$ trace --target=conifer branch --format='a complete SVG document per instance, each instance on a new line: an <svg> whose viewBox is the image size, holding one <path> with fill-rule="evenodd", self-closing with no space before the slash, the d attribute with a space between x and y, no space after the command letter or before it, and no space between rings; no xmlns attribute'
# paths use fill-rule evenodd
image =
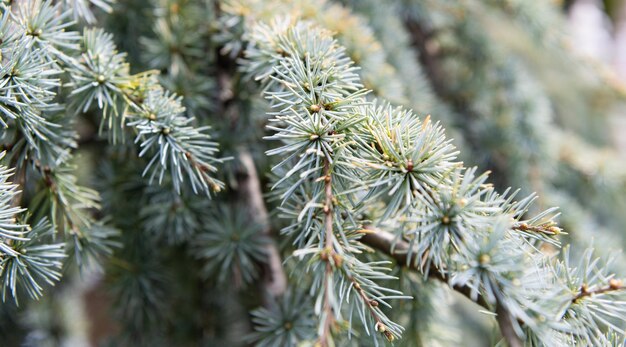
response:
<svg viewBox="0 0 626 347"><path fill-rule="evenodd" d="M259 225L261 234L267 236L268 241L263 246L267 260L263 265L264 274L260 284L263 294L262 300L266 309L273 309L277 302L278 297L285 295L288 283L280 251L272 231L272 226L263 194L262 186L253 155L248 147L242 146L237 150L237 158L242 167L238 175L237 187L238 199L246 206L250 221ZM230 125L233 131L241 116L235 106L236 97L232 79L236 66L234 62L220 55L217 61L219 68L217 79L220 91L218 99L219 100L217 112L228 116ZM216 1L215 6L217 12L220 12L220 3Z"/></svg>
<svg viewBox="0 0 626 347"><path fill-rule="evenodd" d="M0 3L0 148L8 150L9 168L0 165L0 281L2 298L41 297L46 286L59 282L68 255L80 265L95 257L96 271L121 244L106 275L123 327L122 337L111 342L123 345L185 344L228 345L249 327L239 296L263 305L251 313L256 332L247 340L260 346L386 345L405 336L405 343L454 345L447 320L439 329L433 322L447 315L427 303L443 303L440 282L494 314L504 344L511 346L624 345L626 287L611 271L616 267L593 256L593 250L573 254L578 264L570 264L568 247L556 257L564 231L556 224L557 208L535 210L534 203L566 206L562 225L583 229L623 224L623 200L598 201L603 188L616 197L622 193L623 169L594 148L605 136L596 113L610 103L603 93L592 108L580 98L582 89L555 81L541 82L538 60L560 61L541 53L516 58L509 39L529 35L511 30L504 19L510 18L548 45L558 45L542 27L548 22L532 15L544 6L521 0L488 6L478 1L415 0L309 1L271 0L118 2L112 31L123 34L115 40L103 30L86 28L97 20L91 9L113 10L112 0L19 0ZM98 192L79 185L77 177L93 179L93 161L73 160L75 152L98 157ZM99 123L98 135L109 138L86 150L77 133ZM224 134L222 146L239 159L222 169L214 133ZM460 158L496 170L495 178L463 165ZM506 185L542 192L541 201L533 194L520 198ZM271 144L252 144L264 125ZM148 72L133 74L128 61L143 63ZM567 153L552 153L572 134ZM223 295L231 283L242 295ZM29 330L48 332L28 318ZM572 233L574 242L593 233ZM115 46L116 41L130 52L129 58ZM104 217L124 233L102 224ZM272 190L264 195L266 173ZM273 228L280 226L280 247ZM256 172L268 164L272 172ZM286 268L298 277L287 279ZM189 314L200 306L203 315ZM591 212L581 209L588 200Z"/></svg>
<svg viewBox="0 0 626 347"><path fill-rule="evenodd" d="M388 232L380 230L364 233L360 241L367 245L384 253L393 258L399 266L408 266L419 272L424 271L419 266L412 262L408 262L407 256L409 248L409 244L404 241L400 240L395 236ZM510 347L521 347L522 343L513 326L510 313L502 303L498 301L495 306L496 319L505 340ZM472 297L472 288L464 285L458 285L450 284L450 278L437 269L433 264L427 273L429 278L437 280L448 285L457 292L465 296L479 305L489 310L493 309L482 296L478 297L475 301Z"/></svg>
<svg viewBox="0 0 626 347"><path fill-rule="evenodd" d="M358 294L361 298L364 303L366 303L369 312L375 321L374 328L376 331L382 333L389 342L393 342L395 340L395 336L389 331L388 331L386 326L383 321L374 308L379 306L378 301L370 297L365 290L363 290L358 282L354 277L348 276Z"/></svg>
<svg viewBox="0 0 626 347"><path fill-rule="evenodd" d="M374 231L368 228L370 231L364 234L360 241L368 246L380 251L394 259L399 266L407 266L422 273L422 269L413 262L408 262L408 256L409 244L404 241L400 240L393 234L385 231L379 230ZM449 284L449 278L443 274L433 265L428 272L428 277L435 279L444 283ZM452 285L451 288L463 295L471 299L471 288L460 285ZM476 302L483 307L489 309L487 302L480 296Z"/></svg>
<svg viewBox="0 0 626 347"><path fill-rule="evenodd" d="M530 225L524 222L513 223L512 229L522 231L536 233L543 234L547 236L553 236L558 235L562 232L561 228L557 227L553 222L549 222L544 224L536 225Z"/></svg>
<svg viewBox="0 0 626 347"><path fill-rule="evenodd" d="M583 298L590 297L595 295L599 295L612 292L626 290L626 286L623 285L621 281L616 279L612 278L606 286L597 286L593 288L589 288L586 284L581 285L579 292L572 298L572 303L576 303Z"/></svg>

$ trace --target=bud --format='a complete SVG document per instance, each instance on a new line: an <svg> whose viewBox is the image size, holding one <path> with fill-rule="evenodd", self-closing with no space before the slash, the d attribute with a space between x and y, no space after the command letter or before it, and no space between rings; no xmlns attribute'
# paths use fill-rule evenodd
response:
<svg viewBox="0 0 626 347"><path fill-rule="evenodd" d="M458 205L460 207L465 207L467 204L467 199L465 198L463 198L459 200Z"/></svg>
<svg viewBox="0 0 626 347"><path fill-rule="evenodd" d="M383 324L379 322L377 322L375 326L375 330L382 333L386 332L386 326Z"/></svg>
<svg viewBox="0 0 626 347"><path fill-rule="evenodd" d="M555 226L551 226L547 228L548 231L555 234L559 234L561 232L561 228Z"/></svg>
<svg viewBox="0 0 626 347"><path fill-rule="evenodd" d="M343 263L343 259L342 256L336 253L334 253L333 256L333 260L335 264L337 267L341 267Z"/></svg>
<svg viewBox="0 0 626 347"><path fill-rule="evenodd" d="M581 287L580 292L583 294L587 294L589 293L587 284L582 284Z"/></svg>
<svg viewBox="0 0 626 347"><path fill-rule="evenodd" d="M621 289L622 285L622 281L613 278L609 280L609 285L612 290L616 290Z"/></svg>
<svg viewBox="0 0 626 347"><path fill-rule="evenodd" d="M487 254L481 254L479 258L479 262L481 265L485 265L490 263L491 259L489 255Z"/></svg>

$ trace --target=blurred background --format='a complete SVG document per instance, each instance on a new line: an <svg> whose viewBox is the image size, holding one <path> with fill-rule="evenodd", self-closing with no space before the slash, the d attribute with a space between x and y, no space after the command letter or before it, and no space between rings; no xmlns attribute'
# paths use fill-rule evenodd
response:
<svg viewBox="0 0 626 347"><path fill-rule="evenodd" d="M626 79L626 8L623 1L608 1L581 0L567 2L566 8L568 26L571 30L572 41L578 43L574 46L581 54L606 65L622 84ZM626 150L626 138L625 127L626 117L623 109L614 115L612 121L615 125L613 128L612 139L623 157Z"/></svg>

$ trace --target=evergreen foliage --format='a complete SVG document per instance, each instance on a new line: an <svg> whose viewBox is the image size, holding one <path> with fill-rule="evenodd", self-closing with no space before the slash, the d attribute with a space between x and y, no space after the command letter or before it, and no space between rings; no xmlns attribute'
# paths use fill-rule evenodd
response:
<svg viewBox="0 0 626 347"><path fill-rule="evenodd" d="M456 345L460 336L474 331L476 343L516 346L592 345L617 346L625 343L626 287L617 274L626 272L626 259L606 255L624 246L626 171L604 137L609 112L623 102L623 90L564 44L564 25L555 6L526 1L443 1L173 0L133 1L87 0L59 1L22 0L0 4L0 275L3 302L0 314L0 339L10 344L64 345L76 328L72 315L50 324L69 290L90 281L109 310L104 315L112 326L103 344L128 345L384 346ZM476 311L487 313L475 324L470 322ZM494 322L498 331L484 334Z"/></svg>

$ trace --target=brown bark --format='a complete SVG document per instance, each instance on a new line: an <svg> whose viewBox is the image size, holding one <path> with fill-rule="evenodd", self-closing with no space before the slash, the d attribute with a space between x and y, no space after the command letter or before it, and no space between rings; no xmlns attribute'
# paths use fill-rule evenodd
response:
<svg viewBox="0 0 626 347"><path fill-rule="evenodd" d="M266 295L270 297L263 298L267 303L271 297L275 297L279 296L285 292L287 285L287 279L283 268L279 250L276 243L271 237L272 235L268 212L263 199L261 185L255 165L251 153L246 149L239 149L239 160L245 171L240 177L238 184L238 189L239 195L247 207L252 222L261 226L261 232L268 237L271 241L266 244L265 249L267 256L267 262L264 266L264 272L262 281L262 285Z"/></svg>
<svg viewBox="0 0 626 347"><path fill-rule="evenodd" d="M407 264L407 257L406 252L409 246L404 240L397 240L393 234L382 231L375 232L366 234L361 238L361 242L394 258L399 265L412 267L417 270L420 270L412 264ZM504 339L510 347L520 347L523 345L520 337L516 334L511 316L507 309L500 302L496 302L496 307L495 312L497 315L496 319L502 335ZM449 278L437 269L433 267L428 270L429 278L435 279L443 282L449 284ZM471 299L471 287L459 285L449 286L461 294ZM483 297L479 296L475 302L481 306L491 310L490 305L485 301Z"/></svg>

